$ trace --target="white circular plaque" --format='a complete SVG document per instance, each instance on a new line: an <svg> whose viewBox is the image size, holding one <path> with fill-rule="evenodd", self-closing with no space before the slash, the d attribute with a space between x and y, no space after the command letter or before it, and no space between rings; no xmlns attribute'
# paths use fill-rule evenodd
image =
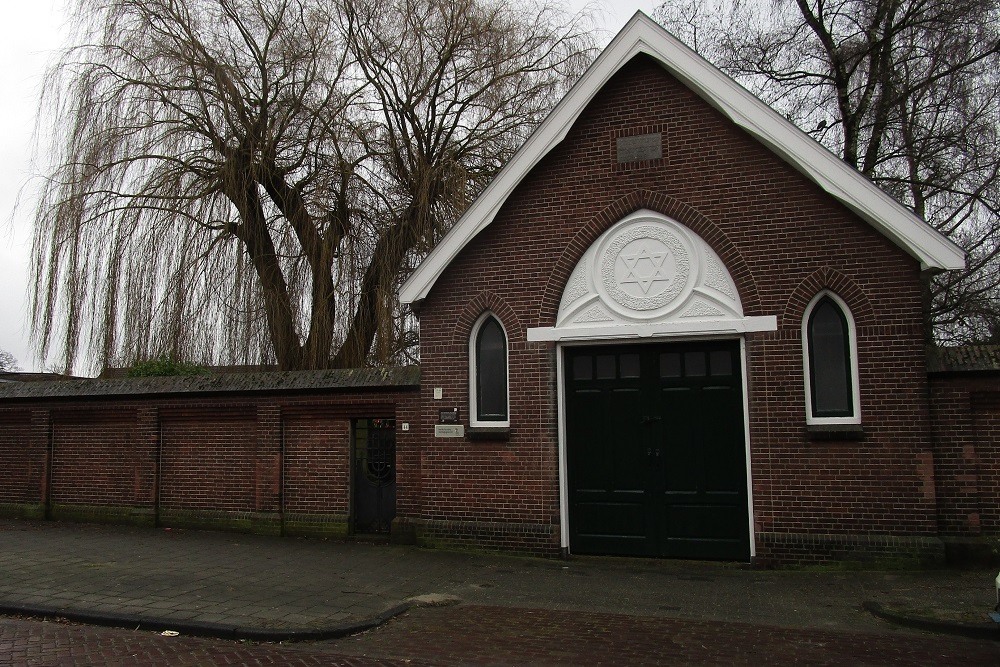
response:
<svg viewBox="0 0 1000 667"><path fill-rule="evenodd" d="M691 273L691 253L682 239L665 225L637 221L623 227L603 244L597 256L600 279L597 286L612 304L617 304L631 311L648 311L659 310L673 302L687 287Z"/></svg>

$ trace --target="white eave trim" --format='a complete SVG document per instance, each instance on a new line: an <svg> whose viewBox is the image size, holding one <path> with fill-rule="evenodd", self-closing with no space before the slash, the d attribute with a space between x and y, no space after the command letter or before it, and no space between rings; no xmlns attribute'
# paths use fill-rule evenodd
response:
<svg viewBox="0 0 1000 667"><path fill-rule="evenodd" d="M706 336L772 331L778 330L776 316L748 316L742 318L703 320L685 320L657 323L639 323L628 325L573 327L540 327L527 329L527 341L553 341L558 342L592 340L647 338Z"/></svg>
<svg viewBox="0 0 1000 667"><path fill-rule="evenodd" d="M960 248L877 187L862 175L693 51L641 12L637 12L503 168L445 237L413 272L400 291L401 303L412 303L424 298L447 266L470 240L489 224L517 185L546 154L562 141L584 109L611 77L636 55L647 54L659 62L665 69L738 126L748 132L781 158L869 223L921 263L922 269L951 270L965 268L965 255Z"/></svg>

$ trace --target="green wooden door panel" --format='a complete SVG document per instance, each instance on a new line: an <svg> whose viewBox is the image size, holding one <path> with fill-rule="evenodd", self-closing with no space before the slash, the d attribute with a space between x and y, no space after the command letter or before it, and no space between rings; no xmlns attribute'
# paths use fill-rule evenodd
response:
<svg viewBox="0 0 1000 667"><path fill-rule="evenodd" d="M641 390L638 377L621 377L635 374L630 357L623 362L614 350L601 349L584 354L572 355L568 364L567 409L576 416L567 422L567 440L578 443L580 454L568 460L570 513L575 519L571 524L571 541L581 553L601 553L655 555L655 540L650 540L653 531L649 524L647 480L635 473L645 468L646 456L641 444Z"/></svg>

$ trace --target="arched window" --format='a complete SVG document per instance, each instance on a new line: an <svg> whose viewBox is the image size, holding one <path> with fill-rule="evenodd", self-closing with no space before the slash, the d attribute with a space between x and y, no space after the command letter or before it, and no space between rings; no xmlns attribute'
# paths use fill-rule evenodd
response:
<svg viewBox="0 0 1000 667"><path fill-rule="evenodd" d="M804 364L807 424L860 424L860 408L856 343L853 320L845 303L832 292L821 292L809 305L804 313L803 330Z"/></svg>
<svg viewBox="0 0 1000 667"><path fill-rule="evenodd" d="M507 339L504 329L496 317L486 312L477 322L473 328L470 340L470 398L471 426L509 426Z"/></svg>

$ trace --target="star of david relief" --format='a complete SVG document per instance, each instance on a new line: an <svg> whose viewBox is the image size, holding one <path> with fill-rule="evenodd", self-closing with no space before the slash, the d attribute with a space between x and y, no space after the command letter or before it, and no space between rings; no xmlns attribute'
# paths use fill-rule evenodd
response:
<svg viewBox="0 0 1000 667"><path fill-rule="evenodd" d="M675 263L671 254L667 248L653 239L643 239L628 245L618 256L620 262L624 263L625 273L618 284L624 289L626 285L637 285L641 291L643 296L650 296L650 290L655 287L657 293L668 287L673 282L676 271Z"/></svg>
<svg viewBox="0 0 1000 667"><path fill-rule="evenodd" d="M691 251L677 233L662 224L653 224L643 221L634 221L619 228L601 244L596 258L602 278L597 286L605 303L624 314L654 313L675 302L680 295L687 292L693 267Z"/></svg>
<svg viewBox="0 0 1000 667"><path fill-rule="evenodd" d="M669 322L680 325L680 330L702 320L743 319L743 314L736 287L722 260L702 238L678 222L654 212L642 210L628 216L613 225L594 241L577 263L565 287L556 320L556 328L570 330L577 328L591 330Z"/></svg>

